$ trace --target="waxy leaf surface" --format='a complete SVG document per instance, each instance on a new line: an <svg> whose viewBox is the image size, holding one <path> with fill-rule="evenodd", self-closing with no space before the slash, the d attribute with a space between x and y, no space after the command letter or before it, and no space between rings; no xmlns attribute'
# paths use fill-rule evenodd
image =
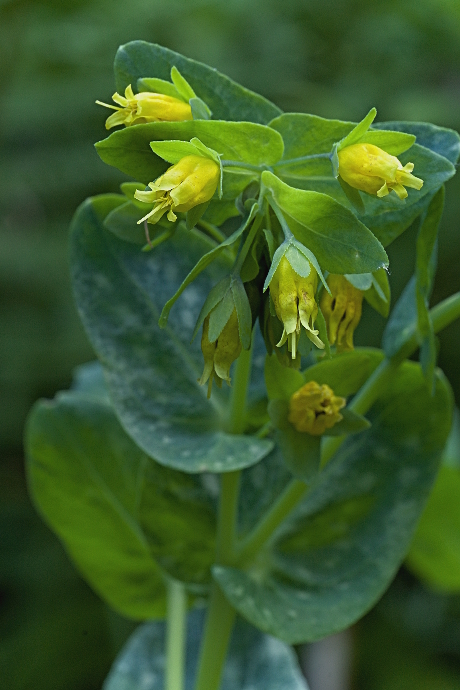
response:
<svg viewBox="0 0 460 690"><path fill-rule="evenodd" d="M212 286L228 272L229 266L222 254L186 291L172 309L168 326L164 329L159 329L158 320L163 306L174 293L201 256L212 248L213 244L197 232L178 229L173 238L149 253L140 252L137 246L119 240L103 228L98 208L101 203L108 210L103 197L87 201L78 210L72 225L72 257L74 288L80 314L94 348L104 366L110 395L119 419L128 433L141 448L160 463L186 472L229 471L256 463L272 449L272 441L228 434L224 430L225 426L224 401L228 399L228 389L214 391L211 400L206 400L206 390L197 383L204 365L198 339L190 345L194 325L201 307Z"/></svg>
<svg viewBox="0 0 460 690"><path fill-rule="evenodd" d="M114 66L117 89L121 94L130 83L135 91L138 79L155 77L171 82L171 69L174 65L200 98L209 106L215 119L255 122L265 124L282 112L279 108L261 96L245 88L209 66L185 57L178 53L156 44L139 41L134 41L121 46L116 54Z"/></svg>
<svg viewBox="0 0 460 690"><path fill-rule="evenodd" d="M246 571L215 565L213 573L228 598L241 614L259 628L291 643L315 640L348 627L370 609L389 584L405 555L435 476L451 423L452 403L450 387L438 371L434 396L430 395L419 365L407 362L397 373L381 398L367 415L372 423L370 429L347 439L337 454L320 474L312 488L286 525L280 528L271 546Z"/></svg>

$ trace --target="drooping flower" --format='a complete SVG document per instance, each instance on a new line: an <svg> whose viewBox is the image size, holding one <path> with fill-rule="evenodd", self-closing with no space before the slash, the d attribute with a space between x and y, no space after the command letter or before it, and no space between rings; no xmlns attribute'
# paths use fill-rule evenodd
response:
<svg viewBox="0 0 460 690"><path fill-rule="evenodd" d="M276 346L280 347L287 341L289 351L292 355L292 359L296 359L298 339L303 325L307 336L318 348L323 349L325 344L318 338L318 330L313 329L318 312L318 307L315 300L318 278L315 268L310 263L310 274L304 278L298 275L291 266L287 258L283 256L276 270L270 283L270 292L274 305L276 314L283 324L283 330L282 337Z"/></svg>
<svg viewBox="0 0 460 690"><path fill-rule="evenodd" d="M130 84L125 90L125 97L116 92L112 97L113 101L119 105L115 106L96 100L96 103L116 111L108 117L105 124L106 129L121 125L126 126L158 121L183 121L192 119L191 107L188 103L168 95L151 92L142 92L135 95Z"/></svg>
<svg viewBox="0 0 460 690"><path fill-rule="evenodd" d="M327 326L329 340L331 344L337 344L337 352L353 350L353 334L360 320L362 311L363 292L355 287L342 275L331 274L326 278L331 294L324 290L321 296L320 304Z"/></svg>
<svg viewBox="0 0 460 690"><path fill-rule="evenodd" d="M199 380L200 386L208 382L208 399L210 396L214 378L220 388L224 379L229 386L231 381L229 372L231 365L240 355L242 348L239 334L238 321L236 309L234 309L229 319L218 338L214 342L210 342L208 337L209 327L209 315L204 319L201 346L203 356L205 361L203 373Z"/></svg>
<svg viewBox="0 0 460 690"><path fill-rule="evenodd" d="M423 185L423 180L413 175L414 163L407 163L404 167L397 157L389 154L377 146L366 143L358 143L344 148L338 152L339 164L339 176L352 187L381 198L389 194L392 189L402 201L408 196L405 186L419 190Z"/></svg>
<svg viewBox="0 0 460 690"><path fill-rule="evenodd" d="M176 217L175 212L185 212L198 205L209 201L217 188L220 176L220 169L218 164L209 158L195 155L191 155L183 157L179 162L172 166L154 182L149 182L150 191L136 191L134 195L137 200L154 205L154 208L145 216L137 222L139 224L146 220L155 225L166 212L168 220L175 221Z"/></svg>
<svg viewBox="0 0 460 690"><path fill-rule="evenodd" d="M312 435L322 435L326 430L331 428L343 418L339 411L346 405L346 398L335 396L333 390L326 384L320 385L314 381L310 381L303 386L290 397L288 420L294 427L297 431L308 433Z"/></svg>

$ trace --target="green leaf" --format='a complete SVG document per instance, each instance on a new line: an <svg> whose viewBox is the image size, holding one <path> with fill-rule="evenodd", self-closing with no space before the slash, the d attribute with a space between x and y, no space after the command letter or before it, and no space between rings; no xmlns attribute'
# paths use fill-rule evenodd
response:
<svg viewBox="0 0 460 690"><path fill-rule="evenodd" d="M308 690L307 684L300 670L295 652L280 641L262 634L243 621L238 619L232 635L229 649L223 672L220 690ZM157 690L164 687L164 681L166 634L166 627L163 622L144 624L135 631L117 658L103 686L103 690ZM193 611L188 615L187 626L185 688L192 688L195 679L204 625L204 611Z"/></svg>
<svg viewBox="0 0 460 690"><path fill-rule="evenodd" d="M122 93L128 84L135 84L139 78L145 78L150 75L169 81L172 66L175 66L200 98L206 102L213 112L215 119L255 122L265 124L281 113L280 109L259 95L246 89L207 65L187 58L162 46L141 41L134 41L120 47L116 55L114 64L117 90Z"/></svg>
<svg viewBox="0 0 460 690"><path fill-rule="evenodd" d="M372 427L360 434L349 437L336 455L320 474L314 486L285 526L279 529L266 551L247 571L214 565L213 574L226 596L238 612L258 628L290 643L312 641L346 628L367 612L388 586L405 556L434 478L451 423L452 399L448 384L441 374L437 374L435 396L430 397L420 367L413 363L404 363L369 414Z"/></svg>
<svg viewBox="0 0 460 690"><path fill-rule="evenodd" d="M380 350L371 348L357 348L352 351L339 354L332 359L322 361L307 368L303 373L303 383L314 381L321 385L326 384L332 388L335 394L346 398L356 393L369 377L383 359L383 354Z"/></svg>
<svg viewBox="0 0 460 690"><path fill-rule="evenodd" d="M131 202L126 202L112 210L106 217L104 221L104 226L117 237L131 243L143 246L146 242L146 237L144 225L138 225L138 221L142 216L140 209Z"/></svg>
<svg viewBox="0 0 460 690"><path fill-rule="evenodd" d="M206 211L208 207L210 202L209 201L202 204L193 207L193 208L186 212L186 226L187 230L191 230L195 227Z"/></svg>
<svg viewBox="0 0 460 690"><path fill-rule="evenodd" d="M368 290L373 284L373 277L372 273L364 273L362 274L350 274L352 275L345 274L345 278L356 288L362 291Z"/></svg>
<svg viewBox="0 0 460 690"><path fill-rule="evenodd" d="M81 573L99 595L112 607L124 615L139 620L164 616L165 594L161 571L153 557L138 515L138 490L144 480L146 465L152 462L125 434L106 402L82 393L60 393L54 401L37 402L30 416L26 431L27 469L31 494L38 509L47 523L59 536Z"/></svg>
<svg viewBox="0 0 460 690"><path fill-rule="evenodd" d="M279 361L275 354L266 357L264 370L267 393L269 400L280 399L289 400L293 393L302 387L305 382L303 375L300 371L290 368L284 367Z"/></svg>
<svg viewBox="0 0 460 690"><path fill-rule="evenodd" d="M237 313L239 334L243 349L249 350L251 345L252 323L252 313L248 297L241 278L239 276L234 278L231 285L234 306Z"/></svg>
<svg viewBox="0 0 460 690"><path fill-rule="evenodd" d="M421 145L446 158L453 164L457 163L460 153L460 135L454 130L441 127L428 123L391 121L393 122L379 123L374 124L374 129L388 129L413 134L416 138L417 144Z"/></svg>
<svg viewBox="0 0 460 690"><path fill-rule="evenodd" d="M184 101L188 101L196 97L196 94L187 81L180 73L176 66L171 67L171 80L174 85Z"/></svg>
<svg viewBox="0 0 460 690"><path fill-rule="evenodd" d="M458 468L443 466L440 470L436 482L418 526L406 562L410 570L430 586L443 592L456 593L460 592L460 473Z"/></svg>
<svg viewBox="0 0 460 690"><path fill-rule="evenodd" d="M120 186L122 193L127 197L130 202L143 211L143 216L145 213L145 209L148 209L149 206L144 202L142 202L135 198L134 195L136 191L145 191L147 186L143 183L135 182L123 182Z"/></svg>
<svg viewBox="0 0 460 690"><path fill-rule="evenodd" d="M284 183L271 173L266 170L262 175L262 181L272 193L276 202L286 216L287 223L297 240L314 253L322 268L332 273L362 273L374 271L388 264L388 259L383 248L368 229L348 210L327 195L293 188Z"/></svg>
<svg viewBox="0 0 460 690"><path fill-rule="evenodd" d="M387 126L388 123L384 123L385 129L380 130L370 129L362 136L358 143L367 143L372 144L382 149L393 156L398 156L406 151L415 143L416 139L415 135L396 131L388 131Z"/></svg>
<svg viewBox="0 0 460 690"><path fill-rule="evenodd" d="M203 153L206 152L206 156L219 164L220 163L218 154L214 151L210 151L206 146L204 152L202 148L198 148L193 142L170 140L172 141L165 140L167 141L155 141L150 143L150 147L155 154L172 164L178 163L183 157L192 155L197 156L203 156Z"/></svg>
<svg viewBox="0 0 460 690"><path fill-rule="evenodd" d="M137 81L137 86L138 92L151 92L164 94L180 100L184 100L174 84L167 80L156 78L139 78Z"/></svg>
<svg viewBox="0 0 460 690"><path fill-rule="evenodd" d="M183 277L213 245L200 234L184 230L180 225L172 239L149 254L140 252L135 246L121 241L106 231L95 213L93 201L89 200L78 209L72 225L72 259L74 288L79 311L93 347L103 363L109 390L116 412L127 432L142 449L161 464L191 473L207 471L220 472L247 466L258 461L271 450L272 441L228 434L223 431L223 405L229 393L217 390L209 402L206 398L206 391L198 383L203 364L199 342L189 345L194 325L201 305L210 290L229 270L229 265L222 255L190 288L188 297L175 305L168 326L162 330L157 326L161 305L178 289Z"/></svg>
<svg viewBox="0 0 460 690"><path fill-rule="evenodd" d="M332 428L326 430L324 434L326 436L340 436L358 433L367 429L370 427L370 422L363 416L350 409L344 408L340 412L344 418L335 424Z"/></svg>
<svg viewBox="0 0 460 690"><path fill-rule="evenodd" d="M271 128L248 122L232 122L197 120L180 122L156 122L131 126L115 132L96 144L97 151L102 160L137 179L147 183L157 178L166 168L164 161L152 153L151 142L176 140L187 142L196 137L207 147L219 153L223 159L245 162L255 165L272 164L281 158L283 151L283 142L281 136Z"/></svg>
<svg viewBox="0 0 460 690"><path fill-rule="evenodd" d="M377 112L375 108L372 108L363 120L354 127L349 134L348 134L338 142L337 146L337 150L339 151L347 146L355 144L359 142L367 132L369 128L372 124L376 116Z"/></svg>
<svg viewBox="0 0 460 690"><path fill-rule="evenodd" d="M208 338L211 343L215 342L220 336L232 313L235 308L232 287L233 277L231 277L228 287L222 298L209 314L209 325Z"/></svg>
<svg viewBox="0 0 460 690"><path fill-rule="evenodd" d="M210 110L206 104L202 99L198 98L191 98L190 103L192 114L194 120L202 119L206 120L210 119L212 114Z"/></svg>
<svg viewBox="0 0 460 690"><path fill-rule="evenodd" d="M184 280L174 295L167 301L162 310L159 322L160 327L164 327L167 322L171 308L185 289L195 280L197 276L219 256L225 248L230 246L238 240L253 218L253 213L250 213L237 230L219 245L215 247L202 256ZM206 315L205 313L203 320Z"/></svg>
<svg viewBox="0 0 460 690"><path fill-rule="evenodd" d="M386 318L389 316L391 294L387 271L384 269L380 269L372 274L372 286L364 293L364 297L369 304L379 313Z"/></svg>

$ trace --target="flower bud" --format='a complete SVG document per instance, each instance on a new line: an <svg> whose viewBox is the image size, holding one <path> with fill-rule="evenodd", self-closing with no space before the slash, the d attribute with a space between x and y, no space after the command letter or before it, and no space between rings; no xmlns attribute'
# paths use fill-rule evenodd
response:
<svg viewBox="0 0 460 690"><path fill-rule="evenodd" d="M321 296L320 305L327 327L330 344L337 344L337 352L353 350L353 333L360 320L362 311L363 292L355 287L342 275L331 274L327 277L327 282L332 294L324 290Z"/></svg>
<svg viewBox="0 0 460 690"><path fill-rule="evenodd" d="M167 219L174 222L176 218L174 211L185 212L198 205L209 201L217 188L220 176L220 169L218 164L209 158L195 155L190 155L183 158L177 163L169 168L165 173L154 182L149 183L150 191L136 191L134 197L140 201L154 205L153 209L137 223L139 224L146 220L152 224L156 224L167 211Z"/></svg>
<svg viewBox="0 0 460 690"><path fill-rule="evenodd" d="M199 381L200 385L204 385L208 381L208 399L211 394L213 378L220 388L224 379L230 385L231 381L229 373L231 365L240 355L242 347L239 334L238 321L236 309L234 309L229 319L218 338L214 342L210 342L208 337L209 327L209 315L204 319L201 346L203 356L205 361L203 373Z"/></svg>
<svg viewBox="0 0 460 690"><path fill-rule="evenodd" d="M320 435L332 427L343 418L339 411L346 405L346 398L335 396L332 389L326 384L320 385L314 381L310 381L293 394L290 398L288 420L298 432L304 432L314 435Z"/></svg>
<svg viewBox="0 0 460 690"><path fill-rule="evenodd" d="M338 152L339 164L339 176L352 187L381 198L389 194L390 190L394 190L401 200L405 199L408 195L405 186L420 190L423 185L423 180L412 175L414 164L410 162L403 166L399 160L378 147L367 143L361 143L345 147Z"/></svg>
<svg viewBox="0 0 460 690"><path fill-rule="evenodd" d="M315 268L310 264L310 274L305 278L300 277L291 266L287 258L283 255L270 283L270 292L277 316L283 324L283 333L277 346L281 347L287 340L289 353L291 351L292 359L296 359L298 339L300 335L301 324L304 328L307 336L318 348L323 349L325 344L318 338L318 331L313 328L318 312L315 296L318 281L318 277Z"/></svg>
<svg viewBox="0 0 460 690"><path fill-rule="evenodd" d="M163 94L148 92L142 92L135 95L130 84L126 89L124 97L116 92L112 97L113 101L122 107L113 106L99 101L95 103L116 111L105 122L106 129L121 125L127 126L137 124L160 121L179 121L192 120L192 114L190 105L182 100Z"/></svg>

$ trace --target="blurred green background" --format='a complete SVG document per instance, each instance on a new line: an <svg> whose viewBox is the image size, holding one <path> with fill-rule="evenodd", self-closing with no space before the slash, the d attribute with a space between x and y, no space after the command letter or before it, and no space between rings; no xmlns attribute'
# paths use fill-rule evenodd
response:
<svg viewBox="0 0 460 690"><path fill-rule="evenodd" d="M114 655L132 626L108 611L78 577L56 539L39 520L27 497L22 462L22 429L29 407L38 396L52 396L57 389L68 387L74 366L94 358L72 303L67 260L67 230L74 208L89 194L118 190L122 175L99 161L92 144L105 136L106 111L93 103L97 98L108 102L114 90L112 63L118 45L138 38L153 41L205 62L269 98L285 110L305 111L326 117L359 120L375 105L380 119L424 120L460 130L460 3L456 0L388 0L383 4L361 0L25 0L0 0L0 387L0 447L0 677L8 690L90 690L98 689ZM368 690L460 688L460 599L430 592L404 571L379 606L356 630L354 688ZM433 303L460 289L459 178L449 182L440 245L440 263ZM415 227L390 246L391 283L394 300L413 271ZM441 335L440 363L460 398L460 370L457 360L460 324L454 324ZM358 343L378 345L384 323L378 315L367 309L356 337Z"/></svg>

